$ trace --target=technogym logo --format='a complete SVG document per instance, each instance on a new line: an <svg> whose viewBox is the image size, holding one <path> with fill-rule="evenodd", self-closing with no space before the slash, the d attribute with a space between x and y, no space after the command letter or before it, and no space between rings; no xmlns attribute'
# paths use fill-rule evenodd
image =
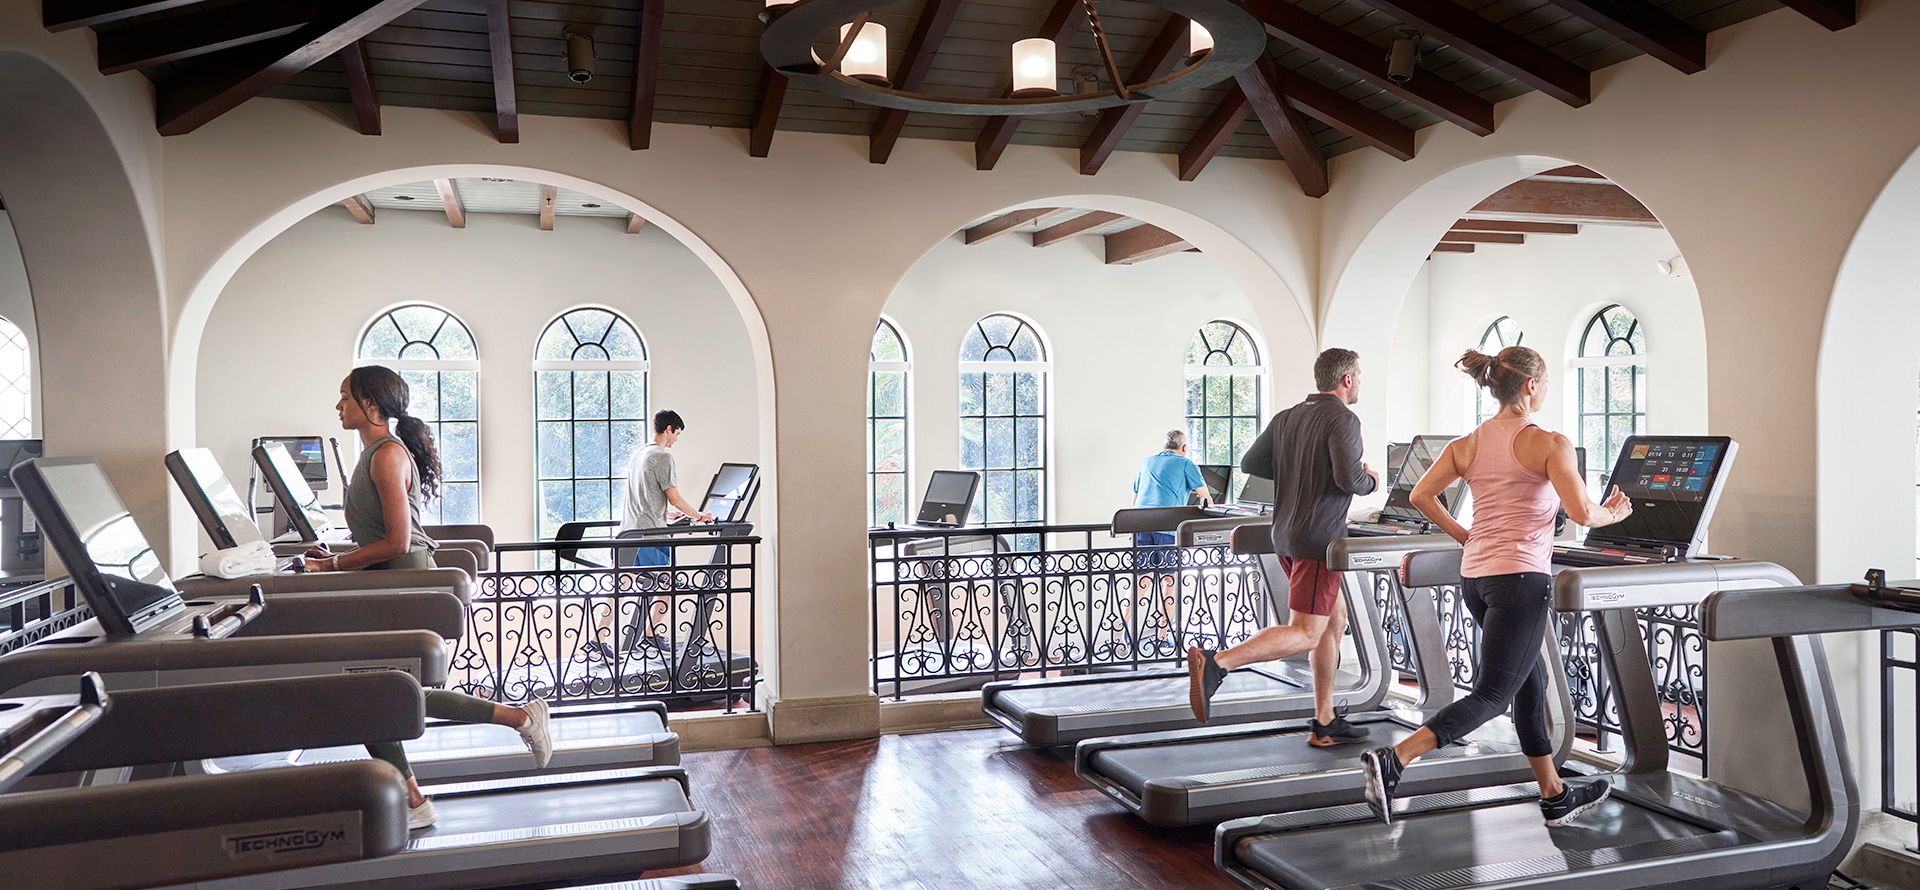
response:
<svg viewBox="0 0 1920 890"><path fill-rule="evenodd" d="M1360 555L1350 556L1350 564L1357 566L1369 566L1381 564L1385 559L1380 556Z"/></svg>
<svg viewBox="0 0 1920 890"><path fill-rule="evenodd" d="M227 837L225 841L231 858L261 855L275 855L294 852L320 849L346 839L346 831L339 829L322 829L299 828L278 831Z"/></svg>

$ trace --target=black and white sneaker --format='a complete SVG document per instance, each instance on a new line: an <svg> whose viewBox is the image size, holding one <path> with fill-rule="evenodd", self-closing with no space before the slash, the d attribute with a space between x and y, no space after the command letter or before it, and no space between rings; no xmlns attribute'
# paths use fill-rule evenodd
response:
<svg viewBox="0 0 1920 890"><path fill-rule="evenodd" d="M1593 781L1575 784L1567 782L1558 796L1550 798L1543 797L1540 801L1540 807L1547 827L1563 827L1595 807L1609 796L1612 785L1605 781Z"/></svg>
<svg viewBox="0 0 1920 890"><path fill-rule="evenodd" d="M1204 724L1210 718L1210 699L1223 683L1227 672L1216 663L1214 651L1195 647L1188 650L1188 661L1190 688L1190 704L1197 719Z"/></svg>
<svg viewBox="0 0 1920 890"><path fill-rule="evenodd" d="M1362 769L1365 777L1365 793L1367 801L1383 824L1391 824L1392 799L1403 770L1395 749L1390 746L1378 746L1361 754Z"/></svg>
<svg viewBox="0 0 1920 890"><path fill-rule="evenodd" d="M1347 720L1344 713L1336 712L1335 719L1325 724L1310 719L1310 729L1309 744L1316 747L1327 747L1364 742L1370 735L1370 729L1355 726Z"/></svg>

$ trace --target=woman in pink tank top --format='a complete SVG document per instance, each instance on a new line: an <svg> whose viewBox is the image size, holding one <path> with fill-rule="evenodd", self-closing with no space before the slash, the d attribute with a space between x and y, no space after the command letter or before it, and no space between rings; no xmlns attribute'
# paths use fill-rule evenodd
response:
<svg viewBox="0 0 1920 890"><path fill-rule="evenodd" d="M1499 399L1501 410L1466 437L1451 442L1416 486L1411 499L1427 518L1463 545L1462 597L1482 633L1475 687L1396 745L1375 748L1362 755L1367 797L1383 821L1390 821L1392 796L1405 766L1442 745L1459 743L1475 730L1512 707L1514 727L1540 787L1542 816L1548 826L1560 826L1595 807L1608 795L1606 782L1567 784L1558 777L1547 722L1547 667L1539 652L1551 615L1551 544L1557 509L1563 502L1572 521L1590 527L1616 523L1631 513L1631 502L1615 487L1604 505L1591 504L1578 470L1573 445L1565 436L1540 429L1531 418L1545 400L1548 382L1544 360L1531 348L1513 346L1492 357L1470 349L1456 365ZM1473 499L1473 529L1464 528L1438 501L1438 494L1464 477Z"/></svg>

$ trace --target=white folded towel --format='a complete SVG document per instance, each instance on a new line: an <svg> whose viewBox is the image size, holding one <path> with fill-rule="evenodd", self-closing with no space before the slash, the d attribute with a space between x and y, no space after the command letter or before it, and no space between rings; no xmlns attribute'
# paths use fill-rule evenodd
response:
<svg viewBox="0 0 1920 890"><path fill-rule="evenodd" d="M263 541L253 541L234 548L213 551L201 557L199 567L204 574L225 579L272 573L278 562L270 545Z"/></svg>

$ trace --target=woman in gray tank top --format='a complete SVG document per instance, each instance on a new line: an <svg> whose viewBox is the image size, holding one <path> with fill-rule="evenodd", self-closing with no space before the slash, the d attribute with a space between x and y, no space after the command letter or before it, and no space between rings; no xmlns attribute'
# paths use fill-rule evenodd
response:
<svg viewBox="0 0 1920 890"><path fill-rule="evenodd" d="M337 555L317 548L305 554L308 571L433 568L433 544L419 522L425 498L436 493L441 468L430 428L421 420L406 414L411 394L403 377L385 366L355 368L341 384L336 409L343 429L357 433L364 448L343 496L345 519L357 548ZM464 723L504 725L516 729L539 767L545 768L552 753L546 701L536 698L521 706L506 705L443 689L423 690L426 717ZM368 744L370 754L393 765L406 781L410 830L430 827L436 819L431 802L421 792L400 742Z"/></svg>

